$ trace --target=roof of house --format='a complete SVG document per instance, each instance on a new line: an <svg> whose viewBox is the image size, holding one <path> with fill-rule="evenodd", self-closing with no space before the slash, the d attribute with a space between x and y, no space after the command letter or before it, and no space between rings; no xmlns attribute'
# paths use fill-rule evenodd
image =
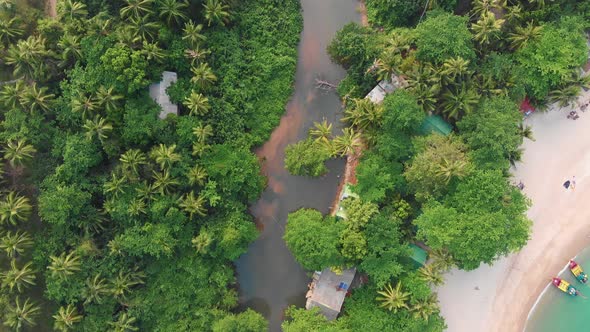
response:
<svg viewBox="0 0 590 332"><path fill-rule="evenodd" d="M372 102L378 104L382 102L386 95L387 94L392 92L395 90L395 86L390 82L385 80L383 80L376 85L369 93L365 98L369 98Z"/></svg>
<svg viewBox="0 0 590 332"><path fill-rule="evenodd" d="M448 123L439 115L430 115L425 118L419 130L422 135L427 135L434 132L444 135L449 135L452 131L452 126Z"/></svg>
<svg viewBox="0 0 590 332"><path fill-rule="evenodd" d="M306 309L310 309L314 307L319 307L321 312L325 315L328 320L333 320L338 316L349 288L353 280L356 273L356 269L344 269L340 274L334 273L331 269L327 268L320 272L316 271L314 274L310 289L307 295Z"/></svg>
<svg viewBox="0 0 590 332"><path fill-rule="evenodd" d="M168 94L166 93L166 89L173 83L177 81L177 74L174 72L164 71L162 74L162 78L161 82L157 83L151 84L149 88L150 97L157 103L161 106L162 110L159 115L159 119L164 119L167 115L172 113L178 115L178 106L170 101Z"/></svg>
<svg viewBox="0 0 590 332"><path fill-rule="evenodd" d="M412 252L411 251L411 256L410 256L415 263L419 266L422 266L426 264L428 254L425 250L414 244L410 244L409 246Z"/></svg>

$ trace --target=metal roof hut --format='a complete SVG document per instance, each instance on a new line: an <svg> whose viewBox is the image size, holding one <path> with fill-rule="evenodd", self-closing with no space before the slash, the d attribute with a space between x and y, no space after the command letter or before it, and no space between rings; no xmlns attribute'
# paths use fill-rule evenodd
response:
<svg viewBox="0 0 590 332"><path fill-rule="evenodd" d="M419 129L419 133L423 135L427 135L433 132L435 132L445 136L449 135L452 131L452 127L449 123L445 122L443 118L439 115L428 115L425 119Z"/></svg>
<svg viewBox="0 0 590 332"><path fill-rule="evenodd" d="M170 101L168 94L166 93L166 89L173 83L177 81L177 75L175 72L165 71L162 74L162 81L158 83L151 84L149 88L150 97L157 103L161 106L162 110L159 115L159 118L162 119L166 118L169 114L173 114L178 115L178 106Z"/></svg>
<svg viewBox="0 0 590 332"><path fill-rule="evenodd" d="M306 309L310 309L314 307L318 307L323 315L329 320L335 320L339 314L345 298L356 274L356 268L343 270L340 274L333 272L329 267L320 272L316 270L310 284L310 289L307 293Z"/></svg>

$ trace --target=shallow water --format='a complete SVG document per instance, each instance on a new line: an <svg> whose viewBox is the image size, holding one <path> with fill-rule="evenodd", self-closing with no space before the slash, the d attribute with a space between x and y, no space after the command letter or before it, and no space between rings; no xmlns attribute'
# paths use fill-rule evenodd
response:
<svg viewBox="0 0 590 332"><path fill-rule="evenodd" d="M315 79L319 78L336 83L345 76L345 70L330 61L326 48L336 32L347 23L361 20L356 9L359 0L302 0L304 26L300 42L294 94L279 125L272 134L270 139L257 151L257 155L265 160L263 170L268 179L268 184L259 201L250 208L261 231L259 238L251 245L247 253L236 261L238 281L240 286L240 302L243 307L249 307L263 314L270 322L270 331L279 331L285 307L292 304L303 307L309 278L288 250L282 238L288 213L303 207L315 208L324 213L328 212L336 193L337 188L344 166L344 160L333 160L327 163L330 171L326 176L315 179L290 175L284 168L284 151L287 145L303 139L314 122L325 120L333 123L335 128L340 128L341 102L335 92L326 92L315 88Z"/></svg>
<svg viewBox="0 0 590 332"><path fill-rule="evenodd" d="M525 328L525 332L549 332L572 331L590 331L590 283L585 285L575 280L575 276L566 268L560 272L559 277L563 278L569 282L581 292L587 298L579 297L572 297L562 292L550 284L549 275L548 278L548 285L538 300L530 314ZM576 256L575 260L581 265L585 272L590 274L590 246Z"/></svg>

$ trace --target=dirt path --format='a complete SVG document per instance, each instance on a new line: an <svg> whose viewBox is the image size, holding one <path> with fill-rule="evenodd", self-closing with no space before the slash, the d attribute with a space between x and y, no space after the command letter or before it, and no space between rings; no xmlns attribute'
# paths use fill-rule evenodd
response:
<svg viewBox="0 0 590 332"><path fill-rule="evenodd" d="M360 3L358 9L359 12L361 17L361 25L367 27L369 26L367 12L366 5L364 0L360 0Z"/></svg>
<svg viewBox="0 0 590 332"><path fill-rule="evenodd" d="M54 18L57 17L57 0L47 0L46 7L47 13L50 17Z"/></svg>
<svg viewBox="0 0 590 332"><path fill-rule="evenodd" d="M526 193L533 203L527 214L533 222L533 230L528 244L518 253L502 259L492 266L483 266L470 272L456 270L447 276L446 284L438 289L443 314L447 322L449 332L474 331L507 332L519 332L523 330L530 309L551 278L561 270L567 261L589 244L588 237L590 233L587 222L590 217L590 210L585 208L590 194L590 113L579 112L580 118L575 121L565 119L569 108L560 110L554 107L549 112L533 114L526 122L533 130L536 142L525 140L523 160L513 172L514 182L523 181ZM576 175L576 190L565 190L561 184ZM586 92L581 98L587 101L590 97L590 92Z"/></svg>

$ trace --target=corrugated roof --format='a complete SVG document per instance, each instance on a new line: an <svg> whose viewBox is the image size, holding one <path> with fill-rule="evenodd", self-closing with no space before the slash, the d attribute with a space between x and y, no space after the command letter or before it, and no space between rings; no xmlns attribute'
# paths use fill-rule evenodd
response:
<svg viewBox="0 0 590 332"><path fill-rule="evenodd" d="M427 135L434 132L444 135L449 135L452 131L452 126L448 123L439 115L431 115L426 117L421 126L418 132L423 135Z"/></svg>
<svg viewBox="0 0 590 332"><path fill-rule="evenodd" d="M166 89L173 83L177 81L177 74L174 72L164 71L162 74L162 81L158 83L151 84L149 88L150 96L153 100L161 106L162 110L159 115L159 119L163 119L170 114L178 115L178 106L170 101L168 94L166 93Z"/></svg>

